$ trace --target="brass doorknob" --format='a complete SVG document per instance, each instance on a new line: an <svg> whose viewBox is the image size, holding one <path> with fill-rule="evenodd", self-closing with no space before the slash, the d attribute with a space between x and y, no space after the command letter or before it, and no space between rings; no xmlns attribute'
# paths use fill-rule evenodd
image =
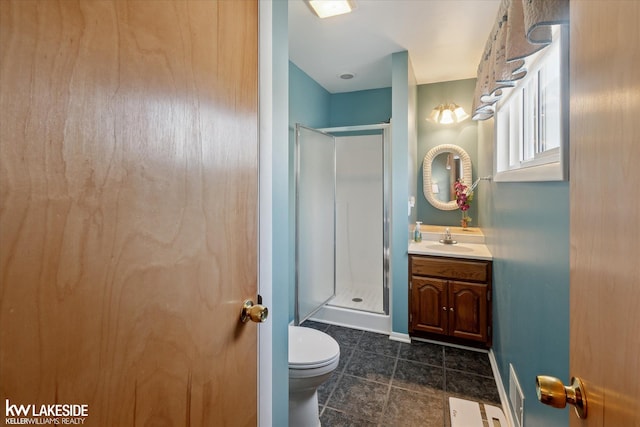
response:
<svg viewBox="0 0 640 427"><path fill-rule="evenodd" d="M243 305L241 315L241 320L244 324L250 320L254 322L259 323L263 322L267 319L268 315L268 309L260 304L255 304L250 300L246 300Z"/></svg>
<svg viewBox="0 0 640 427"><path fill-rule="evenodd" d="M579 378L572 377L571 382L571 386L566 387L558 378L547 376L536 376L536 388L538 400L547 405L558 408L564 408L567 403L573 405L577 416L582 419L587 418L587 400L583 383Z"/></svg>

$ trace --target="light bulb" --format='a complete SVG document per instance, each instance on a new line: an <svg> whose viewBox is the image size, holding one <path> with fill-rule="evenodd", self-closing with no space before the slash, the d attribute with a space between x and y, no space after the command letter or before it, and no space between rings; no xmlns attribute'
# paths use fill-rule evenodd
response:
<svg viewBox="0 0 640 427"><path fill-rule="evenodd" d="M435 123L438 123L438 120L440 116L440 108L437 107L433 109L428 119L429 120Z"/></svg>
<svg viewBox="0 0 640 427"><path fill-rule="evenodd" d="M468 118L469 116L464 110L462 107L458 106L455 107L454 113L456 117L456 121L459 122L460 122Z"/></svg>
<svg viewBox="0 0 640 427"><path fill-rule="evenodd" d="M452 111L448 109L444 109L442 112L439 122L439 123L444 124L450 124L454 122L453 116L453 112Z"/></svg>

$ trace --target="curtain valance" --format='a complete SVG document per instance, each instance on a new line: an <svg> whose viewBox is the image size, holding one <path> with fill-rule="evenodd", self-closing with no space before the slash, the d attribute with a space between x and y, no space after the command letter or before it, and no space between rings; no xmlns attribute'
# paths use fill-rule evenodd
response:
<svg viewBox="0 0 640 427"><path fill-rule="evenodd" d="M494 105L502 94L503 89L515 86L517 80L522 79L526 74L526 58L542 49L552 42L552 30L550 26L569 22L569 0L502 0L495 24L486 43L484 52L479 65L472 114L474 120L486 120L494 115Z"/></svg>

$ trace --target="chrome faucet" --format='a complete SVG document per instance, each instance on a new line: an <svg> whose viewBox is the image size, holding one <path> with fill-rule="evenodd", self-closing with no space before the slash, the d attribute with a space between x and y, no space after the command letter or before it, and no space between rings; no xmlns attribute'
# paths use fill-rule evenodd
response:
<svg viewBox="0 0 640 427"><path fill-rule="evenodd" d="M440 240L440 243L452 245L450 244L455 244L458 242L452 239L452 235L450 231L449 227L446 227L444 233L444 238Z"/></svg>

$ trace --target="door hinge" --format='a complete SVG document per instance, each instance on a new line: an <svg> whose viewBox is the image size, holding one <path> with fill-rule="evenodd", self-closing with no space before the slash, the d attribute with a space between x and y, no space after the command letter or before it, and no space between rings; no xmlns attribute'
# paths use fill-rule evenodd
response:
<svg viewBox="0 0 640 427"><path fill-rule="evenodd" d="M411 324L412 320L412 316L413 318L412 313L410 313L409 316L409 321Z"/></svg>
<svg viewBox="0 0 640 427"><path fill-rule="evenodd" d="M490 325L487 329L488 331L488 337L491 337L491 327Z"/></svg>
<svg viewBox="0 0 640 427"><path fill-rule="evenodd" d="M491 291L488 291L487 294L487 301L491 301Z"/></svg>
<svg viewBox="0 0 640 427"><path fill-rule="evenodd" d="M409 290L412 290L412 281L409 281Z"/></svg>

